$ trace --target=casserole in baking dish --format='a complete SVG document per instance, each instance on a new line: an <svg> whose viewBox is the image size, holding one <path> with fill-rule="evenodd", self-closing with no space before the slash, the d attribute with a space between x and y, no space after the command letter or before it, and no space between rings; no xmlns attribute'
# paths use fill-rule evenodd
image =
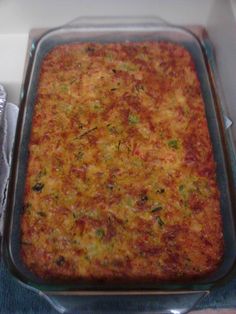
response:
<svg viewBox="0 0 236 314"><path fill-rule="evenodd" d="M223 255L223 239L221 223L219 194L216 182L215 166L200 87L193 61L188 51L182 46L167 42L101 43L66 44L55 47L45 56L41 67L32 123L22 225L21 253L25 264L38 275L45 278L125 280L185 280L204 276L216 270Z"/></svg>
<svg viewBox="0 0 236 314"><path fill-rule="evenodd" d="M113 20L103 24L99 21L86 19L71 25L49 31L32 44L23 90L8 195L8 200L4 230L3 253L6 264L14 276L31 288L45 293L69 295L108 294L170 294L191 290L191 294L198 290L205 290L232 274L236 252L233 187L234 181L231 175L231 156L228 152L227 137L222 121L222 112L214 82L214 59L207 35L200 34L201 41L192 33L181 28L158 23L154 20L138 21L122 20L120 24ZM186 132L181 135L178 131L179 123L170 118L173 113L185 125L188 113L172 107L172 101L160 102L159 118L166 118L168 123L163 123L163 135L153 121L155 127L159 132L154 132L149 128L153 118L158 119L158 115L152 115L144 110L137 111L138 106L130 97L120 97L121 90L117 89L119 74L123 75L123 80L131 76L122 87L136 99L141 100L142 107L146 105L152 110L158 110L149 99L161 97L170 86L159 87L158 76L152 74L151 70L142 70L154 54L161 50L161 44L163 51L173 50L182 57L176 59L189 63L189 81L179 67L180 84L189 84L192 77L196 85L196 97L187 92L197 113L189 125L190 131L195 134L194 125L201 125L198 132L202 134L200 142L206 144L199 150L197 134L192 143ZM154 46L146 51L148 61L142 56L137 69L130 68L128 64L131 52L123 63L117 61L111 69L107 66L114 56L108 55L102 70L107 69L103 79L91 70L90 75L98 87L96 91L90 84L86 88L92 96L102 90L108 93L107 102L99 96L100 103L87 98L83 103L86 109L82 116L75 112L84 107L76 102L82 95L86 82L81 87L75 77L69 81L71 75L70 58L61 63L61 67L70 66L64 75L65 85L60 71L55 70L55 83L62 98L58 97L56 110L62 114L60 119L51 111L54 100L44 96L53 85L40 75L45 64L50 73L50 56L67 47L77 47L75 57L79 49L86 48L80 55L91 67L97 64L96 49L111 45L129 50L132 45L139 50L144 43ZM189 257L178 255L176 243L184 241L191 246L197 245L202 253L199 242L188 242L188 233L202 233L202 223L209 238L210 232L205 226L213 227L208 216L199 223L188 225L188 213L193 210L196 218L207 205L202 202L207 188L213 197L209 198L216 210L214 217L219 241L212 255L211 264L206 263L207 253L203 252L200 269L192 269L196 259L187 247ZM49 206L45 206L45 194L52 194L53 180L51 171L55 171L55 179L67 171L68 185L78 184L75 189L76 193L83 189L78 203L69 215L65 202L74 202L72 192L70 201L66 198L66 185L59 188L62 194L47 200L48 204L58 198L63 206L54 208L62 212L57 216ZM40 243L37 248L46 252L53 240L57 238L52 255L46 255L49 272L40 265L43 259L41 254L38 259L33 251L31 260L28 253L36 244L36 232L31 229L33 235L29 241L27 226L35 222L34 227L41 230L37 239ZM37 169L57 151L49 133L57 128L62 143L57 146L63 148L67 160L59 157L57 164L48 163L49 169ZM110 170L115 162L124 172L114 173L114 182L96 175L96 164ZM87 115L98 118L105 114L104 110L111 99L115 99L118 104L98 125L85 123ZM180 160L188 163L180 170L184 173L193 168L193 176L185 181L175 172L164 180L164 173L175 170ZM173 85L176 81L175 73L169 73L173 66L160 62L157 66L162 77L173 78ZM37 149L41 144L36 142L40 137L37 130L44 132L47 149L42 145L46 154L36 162ZM149 74L153 82L137 86L137 70ZM70 261L68 245L86 272L75 268ZM119 250L128 251L112 242L127 243L130 256L137 256L131 259L119 254ZM208 173L210 185L208 189L204 182L193 179L194 171L203 179ZM161 237L175 248L176 255L162 247ZM159 170L150 171L151 158L160 159ZM119 204L131 215L125 219L117 216ZM91 259L95 264L96 278L90 275L88 268ZM170 169L161 169L161 160L168 156ZM125 270L124 264L128 267L136 257L136 265L132 273ZM76 171L66 170L60 161L69 165L75 163ZM34 207L31 214L27 203L37 202L39 208ZM129 234L123 226L124 222L136 230ZM205 165L204 171L193 165L200 160ZM75 155L72 144L84 146ZM125 130L120 130L117 125L109 125L108 119L118 123ZM76 134L72 142L68 141L70 129ZM39 123L44 119L48 125L46 132ZM91 183L86 187L82 177L90 178ZM64 240L59 236L65 227L67 234ZM202 194L199 202L195 195L198 188ZM122 107L131 111L118 116ZM194 154L190 150L186 159L181 158L191 146ZM46 228L50 218L54 219L51 229ZM156 174L158 178L156 190L152 186ZM116 199L119 192L124 201L119 203ZM185 260L185 277L180 273ZM97 198L96 191L103 191L104 195ZM108 199L112 204L102 210ZM81 130L78 123L80 116L83 120ZM111 255L103 248L110 245ZM138 270L138 260L145 272ZM96 150L99 164L94 163ZM43 107L45 117L38 115ZM123 143L118 140L128 140L128 147ZM183 224L176 228L179 217ZM151 262L154 273L147 269ZM197 104L205 109L197 112ZM203 151L209 152L209 158L205 160L206 156ZM103 140L115 145L101 144ZM87 240L94 244L94 248L88 245ZM108 255L108 260L102 258L104 253ZM167 265L176 265L170 271ZM220 228L219 205L222 223ZM79 71L83 70L78 62L77 66ZM73 238L73 228L78 239ZM223 233L224 246L222 245L221 232ZM180 211L181 216L171 215ZM187 109L192 107L184 101ZM169 106L167 114L162 111ZM168 276L164 277L166 265ZM175 103L185 100L180 97ZM92 202L96 206L92 212ZM157 270L153 265L157 260ZM111 115L116 112L117 119ZM131 175L124 176L129 170ZM162 259L156 257L162 253ZM127 242L126 235L132 242ZM92 217L93 212L98 218ZM186 237L182 235L187 230ZM52 184L51 189L47 182ZM145 190L141 191L142 184Z"/></svg>

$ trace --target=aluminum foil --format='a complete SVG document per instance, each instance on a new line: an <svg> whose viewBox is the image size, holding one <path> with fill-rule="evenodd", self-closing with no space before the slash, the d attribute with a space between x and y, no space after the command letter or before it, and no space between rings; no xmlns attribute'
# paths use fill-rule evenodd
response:
<svg viewBox="0 0 236 314"><path fill-rule="evenodd" d="M2 206L4 195L3 189L5 174L6 176L6 170L4 164L5 164L4 160L3 149L3 143L5 135L4 124L4 111L6 103L6 99L7 95L5 90L3 86L1 84L0 87L0 235L1 237L2 224L2 220L1 218L3 210Z"/></svg>
<svg viewBox="0 0 236 314"><path fill-rule="evenodd" d="M4 110L5 108L7 95L5 90L3 86L1 84L0 87L0 147L2 147L3 140L4 136L4 132L3 123L4 123L3 118ZM2 158L3 158L2 154L0 154L0 168L1 166Z"/></svg>
<svg viewBox="0 0 236 314"><path fill-rule="evenodd" d="M1 130L0 137L0 239L2 235L4 210L6 206L6 197L9 177L11 164L12 154L12 150L15 136L15 132L18 115L18 107L11 103L4 103L4 105L2 101L1 122L0 126Z"/></svg>
<svg viewBox="0 0 236 314"><path fill-rule="evenodd" d="M0 87L0 118L2 121L2 115L5 107L7 95L5 90L3 86L1 84Z"/></svg>

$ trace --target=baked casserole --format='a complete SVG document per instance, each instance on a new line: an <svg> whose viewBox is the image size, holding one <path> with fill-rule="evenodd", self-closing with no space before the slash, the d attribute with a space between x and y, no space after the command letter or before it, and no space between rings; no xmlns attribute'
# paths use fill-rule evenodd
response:
<svg viewBox="0 0 236 314"><path fill-rule="evenodd" d="M92 43L66 44L55 47L47 54L42 63L32 125L24 201L24 210L21 222L21 256L28 268L42 278L56 278L68 280L155 280L159 281L174 280L186 280L207 275L217 269L223 254L223 241L219 194L216 179L215 165L200 86L193 61L188 51L180 45L166 42L137 42L104 44Z"/></svg>

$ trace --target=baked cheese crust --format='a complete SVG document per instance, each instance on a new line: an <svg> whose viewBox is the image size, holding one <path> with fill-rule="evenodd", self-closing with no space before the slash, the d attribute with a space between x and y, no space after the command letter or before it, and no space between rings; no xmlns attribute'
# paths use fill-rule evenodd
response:
<svg viewBox="0 0 236 314"><path fill-rule="evenodd" d="M188 51L179 45L163 42L141 42L104 44L92 43L70 44L58 46L48 53L42 63L32 125L23 212L21 224L22 235L21 250L23 261L31 271L44 278L99 280L123 279L128 280L186 280L197 277L202 277L217 269L223 254L223 241L218 188L216 182L215 165L200 88L193 61Z"/></svg>

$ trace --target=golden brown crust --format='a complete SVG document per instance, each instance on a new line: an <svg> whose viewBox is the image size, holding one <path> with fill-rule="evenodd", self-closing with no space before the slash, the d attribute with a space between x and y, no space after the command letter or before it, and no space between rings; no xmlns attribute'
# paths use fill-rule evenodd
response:
<svg viewBox="0 0 236 314"><path fill-rule="evenodd" d="M22 222L22 256L26 265L41 277L73 279L131 279L176 280L203 276L215 270L221 260L223 252L223 243L218 189L216 184L215 167L200 88L193 62L189 54L183 47L169 43L144 42L140 43L92 44L88 43L58 46L47 55L42 64L29 149L29 157Z"/></svg>

